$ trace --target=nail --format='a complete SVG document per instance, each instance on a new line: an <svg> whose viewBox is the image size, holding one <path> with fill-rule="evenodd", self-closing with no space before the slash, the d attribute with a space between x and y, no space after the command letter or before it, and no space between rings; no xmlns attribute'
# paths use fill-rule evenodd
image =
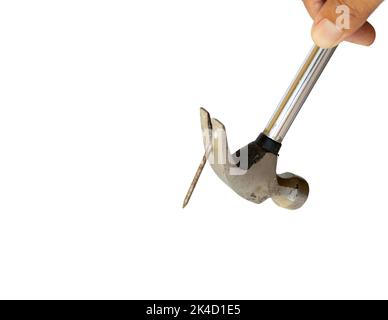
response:
<svg viewBox="0 0 388 320"><path fill-rule="evenodd" d="M339 44L342 38L343 33L334 23L329 20L325 18L325 19L321 20L318 24L314 25L312 29L312 37L314 41L319 47L324 48L330 48L335 46Z"/></svg>

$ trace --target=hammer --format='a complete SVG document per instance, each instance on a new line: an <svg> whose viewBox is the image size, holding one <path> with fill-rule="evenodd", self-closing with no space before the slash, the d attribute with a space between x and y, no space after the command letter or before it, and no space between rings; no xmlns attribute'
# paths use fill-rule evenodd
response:
<svg viewBox="0 0 388 320"><path fill-rule="evenodd" d="M259 204L270 198L280 207L288 209L298 209L306 202L309 192L309 186L306 180L292 173L277 174L276 169L278 156L283 140L300 110L336 49L337 48L325 49L314 46L311 50L266 127L256 140L232 154L229 151L225 127L219 120L210 117L209 113L204 109L200 108L200 115L205 153L184 201L183 208L187 205L207 161L218 177L240 196L252 202Z"/></svg>

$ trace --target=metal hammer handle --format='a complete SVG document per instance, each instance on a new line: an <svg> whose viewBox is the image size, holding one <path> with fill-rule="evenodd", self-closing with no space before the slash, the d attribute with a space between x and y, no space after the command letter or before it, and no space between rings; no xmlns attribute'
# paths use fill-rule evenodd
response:
<svg viewBox="0 0 388 320"><path fill-rule="evenodd" d="M273 115L264 132L268 137L277 142L281 143L288 131L300 110L329 61L336 49L337 48L328 49L324 49L314 46L299 71Z"/></svg>

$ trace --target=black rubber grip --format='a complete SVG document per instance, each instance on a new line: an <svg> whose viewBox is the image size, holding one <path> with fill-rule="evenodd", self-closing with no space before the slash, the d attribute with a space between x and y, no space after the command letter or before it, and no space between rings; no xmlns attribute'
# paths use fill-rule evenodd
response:
<svg viewBox="0 0 388 320"><path fill-rule="evenodd" d="M268 137L263 133L261 133L255 142L259 145L266 151L273 154L278 155L279 152L281 148L282 144Z"/></svg>

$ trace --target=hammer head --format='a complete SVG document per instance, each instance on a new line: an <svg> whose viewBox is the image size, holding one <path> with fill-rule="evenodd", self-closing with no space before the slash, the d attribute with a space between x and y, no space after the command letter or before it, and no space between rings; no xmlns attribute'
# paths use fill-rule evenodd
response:
<svg viewBox="0 0 388 320"><path fill-rule="evenodd" d="M210 115L205 109L201 108L200 112L201 116L201 123L206 154L207 159L217 176L239 195L247 200L256 203L261 203L270 198L278 205L284 208L291 209L298 209L304 204L308 197L309 189L308 183L302 178L291 173L276 175L277 157L278 159L276 145L273 149L270 144L275 142L263 135L246 146L242 148L232 155L229 151L225 127L221 122L216 119L210 117Z"/></svg>

